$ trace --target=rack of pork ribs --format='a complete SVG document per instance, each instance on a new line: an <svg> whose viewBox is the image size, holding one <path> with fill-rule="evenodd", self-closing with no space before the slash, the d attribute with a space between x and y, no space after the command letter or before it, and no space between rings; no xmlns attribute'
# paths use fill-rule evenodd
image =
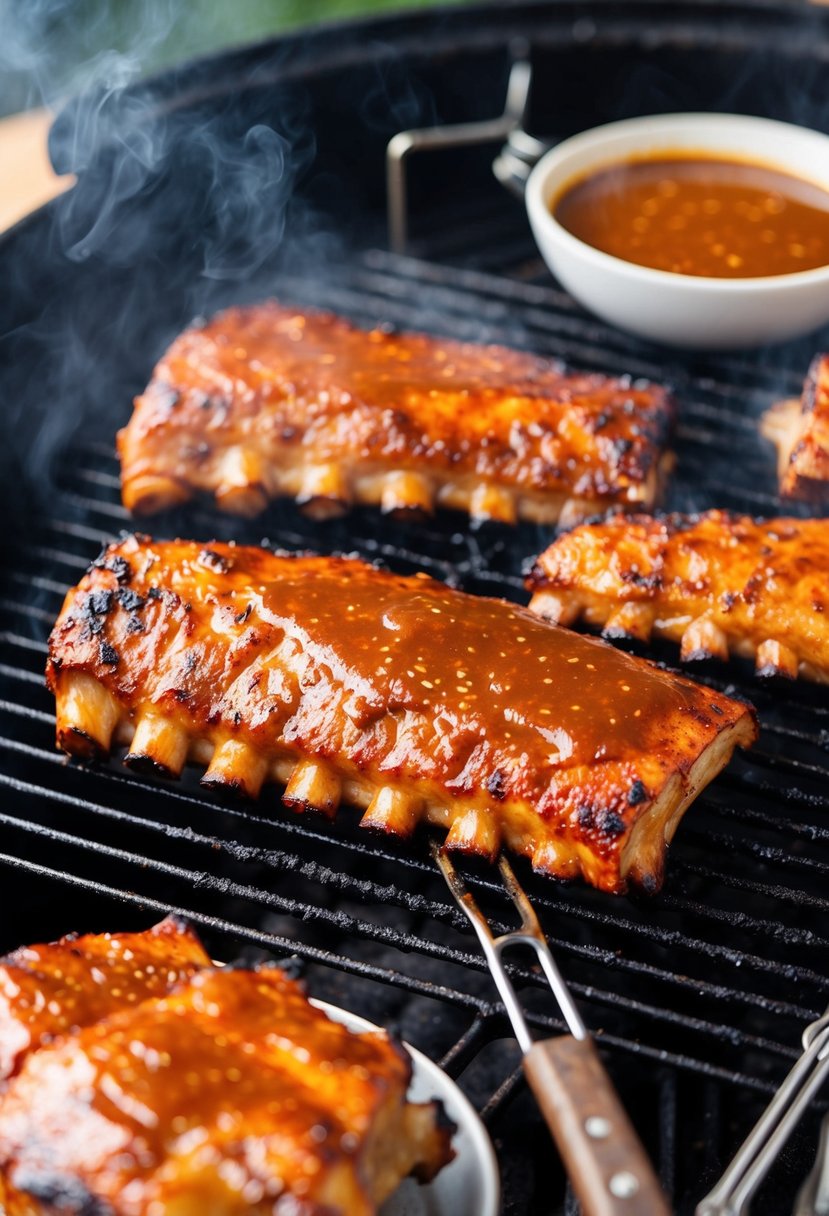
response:
<svg viewBox="0 0 829 1216"><path fill-rule="evenodd" d="M197 493L211 495L222 510L253 516L273 497L290 496L317 519L341 513L354 503L377 504L386 515L428 515L437 506L466 510L474 519L570 524L613 506L646 511L655 505L672 457L665 451L675 411L669 391L647 381L568 371L559 362L499 346L482 346L419 334L363 330L332 314L288 308L272 301L226 311L183 332L163 355L119 440L124 505L140 515L182 503Z"/></svg>
<svg viewBox="0 0 829 1216"><path fill-rule="evenodd" d="M277 967L214 967L191 928L170 917L143 933L89 935L23 948L0 960L0 1208L9 1216L44 1216L48 1213L106 1211L122 1216L173 1209L182 1216L272 1216L276 1211L371 1216L406 1175L428 1180L451 1158L451 1128L436 1102L412 1103L405 1098L411 1075L410 1056L383 1032L355 1034L308 1002L300 986Z"/></svg>
<svg viewBox="0 0 829 1216"><path fill-rule="evenodd" d="M686 807L728 761L735 746L752 744L757 728L751 707L592 639L541 621L526 609L498 600L464 594L425 576L396 576L354 559L296 556L230 544L154 541L135 535L107 548L67 597L49 642L48 681L57 699L57 743L69 753L86 759L107 755L113 743L129 746L126 764L175 777L189 760L206 768L204 784L258 797L266 781L282 783L286 805L334 816L341 802L362 808L362 824L407 837L422 820L447 830L448 846L494 857L502 846L529 857L537 870L618 892L631 883L653 890L661 883L667 846Z"/></svg>

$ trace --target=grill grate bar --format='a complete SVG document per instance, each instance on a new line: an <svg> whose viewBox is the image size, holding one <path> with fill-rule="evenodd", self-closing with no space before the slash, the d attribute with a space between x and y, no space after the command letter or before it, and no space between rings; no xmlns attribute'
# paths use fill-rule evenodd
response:
<svg viewBox="0 0 829 1216"><path fill-rule="evenodd" d="M724 852L733 856L741 849L766 862L776 863L786 868L793 866L798 869L807 869L823 875L829 875L829 863L820 861L810 856L794 855L782 848L757 841L749 840L715 831L704 831L690 823L683 828L684 836L699 840L702 846L710 850L711 846L721 846ZM731 886L731 877L701 866L699 872L705 876ZM799 891L786 893L796 903L802 902L798 897ZM680 867L695 864L686 862L684 858L678 858L677 863ZM829 841L829 829L823 835Z"/></svg>
<svg viewBox="0 0 829 1216"><path fill-rule="evenodd" d="M35 709L31 707L0 699L0 711L42 723L48 723L52 728L54 725L54 715Z"/></svg>
<svg viewBox="0 0 829 1216"><path fill-rule="evenodd" d="M53 791L0 774L0 782L36 798L48 796L77 810L100 815L162 835L168 839L177 837L214 847L218 844L232 855L268 863L282 869L294 867L299 858L272 850L256 849L196 833L190 828L181 829L57 791ZM449 905L428 904L418 896L408 898L389 888L373 888L371 884L353 881L326 869L324 873L324 881L340 887L371 892L376 902L390 901L401 902L414 910L427 912L457 926L460 920ZM750 1004L807 1019L816 1015L818 1009L783 1004L721 985L700 985L694 980L697 990L708 992L720 999ZM797 975L799 982L815 984L820 988L825 987L825 979L806 968L797 968L788 963L778 964L745 952L728 951L726 957L742 966L753 967L761 973L770 971L785 975L789 982ZM684 987L682 979L672 974L626 960L624 968ZM720 952L716 944L686 936L681 940L685 948L707 956ZM556 940L556 947L586 957L597 958L596 948L580 948L564 940ZM620 965L611 952L601 952L599 956L603 965ZM563 906L538 897L535 902L541 908L553 906L560 915ZM475 884L481 889L495 893L499 890L495 884L480 880ZM656 932L653 939L675 943L678 935L670 934L667 938ZM48 753L47 758L62 765L62 758L56 753ZM597 925L608 922L612 917L599 915L595 917ZM573 907L566 910L575 915L585 915L584 909ZM421 872L431 873L429 866L419 862ZM21 745L12 740L13 749L21 752ZM367 846L352 846L359 852L366 851ZM269 826L277 826L273 822L259 820ZM155 792L157 797L163 791L159 788ZM240 819L245 817L243 812L238 812ZM190 799L198 805L203 805L195 799ZM41 715L45 719L51 721L48 715ZM306 832L295 827L295 832ZM619 919L612 921L618 927ZM814 942L814 935L807 940Z"/></svg>
<svg viewBox="0 0 829 1216"><path fill-rule="evenodd" d="M301 868L301 859L292 854L245 845L196 833L190 828L179 829L105 806L92 804L95 813L162 835L166 839L182 839L214 849L218 846L235 859L252 860L283 872L291 872ZM704 982L694 981L696 991L734 1002L752 1005L802 1020L815 1016L816 1010L768 999ZM633 960L617 960L612 951L599 951L594 947L584 948L560 939L555 942L556 948L578 956L600 960L603 966L612 965L675 984L678 978L671 973L636 964ZM369 903L401 902L396 891L385 886L350 880L327 869L319 873L320 881L343 889L356 888ZM405 905L457 927L463 927L452 906L418 899L404 899ZM0 745L23 754L34 755L57 764L64 763L57 753L47 754L14 740L0 739ZM56 800L84 811L90 810L90 802L59 794ZM14 787L37 796L45 791L17 782ZM687 982L680 980L679 987L685 987ZM525 978L531 980L531 973L526 971ZM42 829L47 836L51 829Z"/></svg>
<svg viewBox="0 0 829 1216"><path fill-rule="evenodd" d="M35 652L41 655L45 655L48 650L48 644L43 640L29 637L13 632L15 631L0 630L0 644L4 644L25 650Z"/></svg>
<svg viewBox="0 0 829 1216"><path fill-rule="evenodd" d="M293 956L386 983L390 983L399 988L473 1010L477 1016L487 1018L495 1016L498 1007L489 1001L424 980L409 973L389 968L382 968L348 956L327 951L304 942L266 931L260 931L199 911L169 904L133 891L125 891L96 880L92 880L9 854L0 852L0 864L18 868L72 885L92 890L123 902L138 903L142 908L165 914L178 915L224 935L237 938L241 937L287 957Z"/></svg>
<svg viewBox="0 0 829 1216"><path fill-rule="evenodd" d="M52 517L46 523L47 528L59 534L69 536L100 547L104 543L108 543L115 539L115 534L108 530L104 533L99 529L66 519Z"/></svg>
<svg viewBox="0 0 829 1216"><path fill-rule="evenodd" d="M751 752L751 763L755 763L771 770L806 774L819 777L825 780L829 774L826 767L816 764L803 761L790 757L764 751L761 746L755 746Z"/></svg>
<svg viewBox="0 0 829 1216"><path fill-rule="evenodd" d="M344 954L330 953L297 940L254 929L190 908L161 901L131 890L121 890L101 881L89 879L0 851L0 864L19 869L128 903L136 904L145 910L181 916L205 928L237 939L242 938L275 953L297 957L353 974L395 985L400 988L471 1009L483 1017L492 1017L502 1013L498 1005L415 977L407 972L387 970L351 958ZM676 1067L730 1084L735 1084L761 1094L774 1093L777 1083L695 1059L682 1053L669 1053L638 1042L631 1042L599 1030L595 1036L600 1047L613 1047L626 1053ZM563 1021L527 1011L525 1015L533 1027L545 1033L565 1030ZM784 1054L796 1058L797 1048L791 1048Z"/></svg>
<svg viewBox="0 0 829 1216"><path fill-rule="evenodd" d="M391 285L401 279L441 286L450 281L457 288L456 295L470 299L470 308L481 297L490 296L507 300L512 304L528 303L544 308L541 316L548 317L550 309L576 314L584 330L602 341L618 344L625 355L634 344L614 328L604 325L582 310L570 296L552 286L522 283L502 276L464 267L448 266L423 258L414 258L391 253L374 247L362 254L362 261L370 270L387 272L387 280ZM717 358L716 365L719 370L734 378L752 377L765 387L766 382L756 363L744 357L723 354ZM795 368L775 368L775 380L782 391L798 394L802 386L802 375ZM724 395L733 391L734 386L726 378L719 382L708 375L697 380L711 386L714 392ZM657 377L663 373L665 364L654 364Z"/></svg>
<svg viewBox="0 0 829 1216"><path fill-rule="evenodd" d="M715 806L718 814L760 827L803 836L809 840L829 839L829 830L813 824L792 822L790 818L774 813L761 811L751 807L726 806L712 802L712 794L701 798L702 806ZM787 790L766 782L754 782L747 787L745 780L730 774L725 774L720 780L721 785L736 788L742 793L747 791L767 797L774 797L785 803L795 802L818 811L824 810L829 804L829 800L792 788Z"/></svg>
<svg viewBox="0 0 829 1216"><path fill-rule="evenodd" d="M43 678L42 674L32 672L28 670L9 666L7 664L0 662L0 675L15 679L41 687L43 683Z"/></svg>
<svg viewBox="0 0 829 1216"><path fill-rule="evenodd" d="M743 878L733 874L726 876L714 868L695 862L684 859L678 862L679 868L685 871L713 881L725 883L735 890L746 891L770 897L781 902L793 903L800 907L806 907L821 911L829 911L829 900L800 891L795 891L780 885ZM804 930L804 939L814 943L815 939L810 930ZM821 873L829 870L828 866L819 866Z"/></svg>
<svg viewBox="0 0 829 1216"><path fill-rule="evenodd" d="M55 616L54 612L50 612L33 605L23 605L16 601L0 596L0 608L14 615L15 618L38 620L49 628L54 624Z"/></svg>
<svg viewBox="0 0 829 1216"><path fill-rule="evenodd" d="M89 564L88 558L44 545L32 545L31 550L33 555L44 561L68 566L75 570L85 571Z"/></svg>
<svg viewBox="0 0 829 1216"><path fill-rule="evenodd" d="M341 911L332 913L325 909L311 909L297 901L254 886L225 879L216 880L209 875L155 859L143 859L144 866L208 892L214 886L224 895L243 899L247 902L265 905L289 915L301 913L304 920L314 919L336 925L338 929L406 951L416 949L422 954L483 972L487 967L479 954L453 949L422 937L396 931L390 934L388 927L348 916ZM794 1052L788 1045L739 1033L717 1024L655 1008L629 998L606 997L593 988L589 990L590 999L599 1003L609 1003L709 1037L778 1054L789 1059ZM52 829L42 829L15 817L0 813L0 822L23 831L46 836L59 843L93 852L111 860L136 864L142 861L140 856L129 851L95 842L94 844L68 833ZM544 981L533 972L517 968L509 968L522 982L545 988ZM537 1014L538 1026L563 1028L564 1022ZM583 985L573 982L570 986L576 995L585 996L587 992Z"/></svg>
<svg viewBox="0 0 829 1216"><path fill-rule="evenodd" d="M26 587L31 587L54 595L63 599L68 589L68 584L64 584L52 579L37 575L30 575L20 570L13 570L9 576L13 582Z"/></svg>

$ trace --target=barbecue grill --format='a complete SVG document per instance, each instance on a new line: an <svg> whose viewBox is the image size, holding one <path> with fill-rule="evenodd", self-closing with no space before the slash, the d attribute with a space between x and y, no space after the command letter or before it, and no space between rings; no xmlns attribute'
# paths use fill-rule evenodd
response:
<svg viewBox="0 0 829 1216"><path fill-rule="evenodd" d="M0 241L0 400L7 423L0 463L5 529L0 587L0 949L77 930L140 927L172 908L196 922L216 955L293 958L318 996L395 1027L456 1077L484 1115L501 1157L505 1213L575 1213L478 950L421 841L406 846L367 836L345 810L334 824L284 811L274 790L253 806L221 802L187 776L176 786L130 775L116 762L92 770L69 764L53 750L53 704L42 683L46 637L68 586L75 583L104 540L133 525L120 505L113 439L166 343L193 315L267 296L335 309L359 323L414 327L474 341L495 340L562 357L576 366L670 381L680 398L679 462L667 505L681 510L720 505L757 514L777 512L773 451L757 437L758 416L777 398L796 394L817 339L740 357L692 358L647 347L586 316L550 279L534 248L521 204L492 177L496 144L424 154L409 166L410 241L406 254L387 251L384 180L385 144L400 129L487 119L501 114L511 61L520 52L533 64L526 130L549 141L609 119L656 111L731 109L829 128L829 13L785 3L582 2L466 8L346 25L263 44L183 67L119 93L91 93L68 106L52 130L55 167L79 174L75 189L17 226ZM670 852L666 888L655 898L616 898L534 877L517 866L580 1007L679 1213L689 1212L723 1167L799 1051L799 1031L829 1003L829 701L819 688L763 685L737 664L695 670L698 679L755 701L763 726L761 741L708 789L684 821ZM323 525L306 520L292 504L276 504L252 525L199 506L150 521L154 534L269 542L285 548L358 553L404 573L420 569L472 591L524 601L521 564L550 538L543 528L471 528L450 514L420 526L383 522L368 510ZM813 1155L819 1106L775 1167L754 1211L787 1212ZM496 926L509 919L497 876L471 863L464 876ZM539 1032L561 1030L536 972L514 968Z"/></svg>

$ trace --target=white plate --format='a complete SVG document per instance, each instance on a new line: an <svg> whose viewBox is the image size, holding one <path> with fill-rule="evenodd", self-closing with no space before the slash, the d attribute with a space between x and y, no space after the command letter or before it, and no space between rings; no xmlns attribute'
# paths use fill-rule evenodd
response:
<svg viewBox="0 0 829 1216"><path fill-rule="evenodd" d="M492 1144L477 1113L455 1083L425 1055L404 1043L413 1063L413 1076L408 1096L413 1101L424 1102L438 1097L442 1102L447 1115L457 1127L451 1143L457 1156L425 1187L410 1179L405 1181L381 1208L381 1216L497 1216L500 1197L499 1171ZM378 1031L377 1026L343 1009L312 998L311 1004L355 1032Z"/></svg>

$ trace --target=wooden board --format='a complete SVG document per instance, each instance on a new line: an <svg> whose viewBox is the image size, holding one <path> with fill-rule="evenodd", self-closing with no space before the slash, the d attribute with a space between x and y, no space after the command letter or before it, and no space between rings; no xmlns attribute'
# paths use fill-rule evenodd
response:
<svg viewBox="0 0 829 1216"><path fill-rule="evenodd" d="M47 135L52 119L52 113L42 109L28 112L0 120L0 231L4 230L32 210L40 206L72 184L73 176L55 176L49 161L47 151Z"/></svg>

